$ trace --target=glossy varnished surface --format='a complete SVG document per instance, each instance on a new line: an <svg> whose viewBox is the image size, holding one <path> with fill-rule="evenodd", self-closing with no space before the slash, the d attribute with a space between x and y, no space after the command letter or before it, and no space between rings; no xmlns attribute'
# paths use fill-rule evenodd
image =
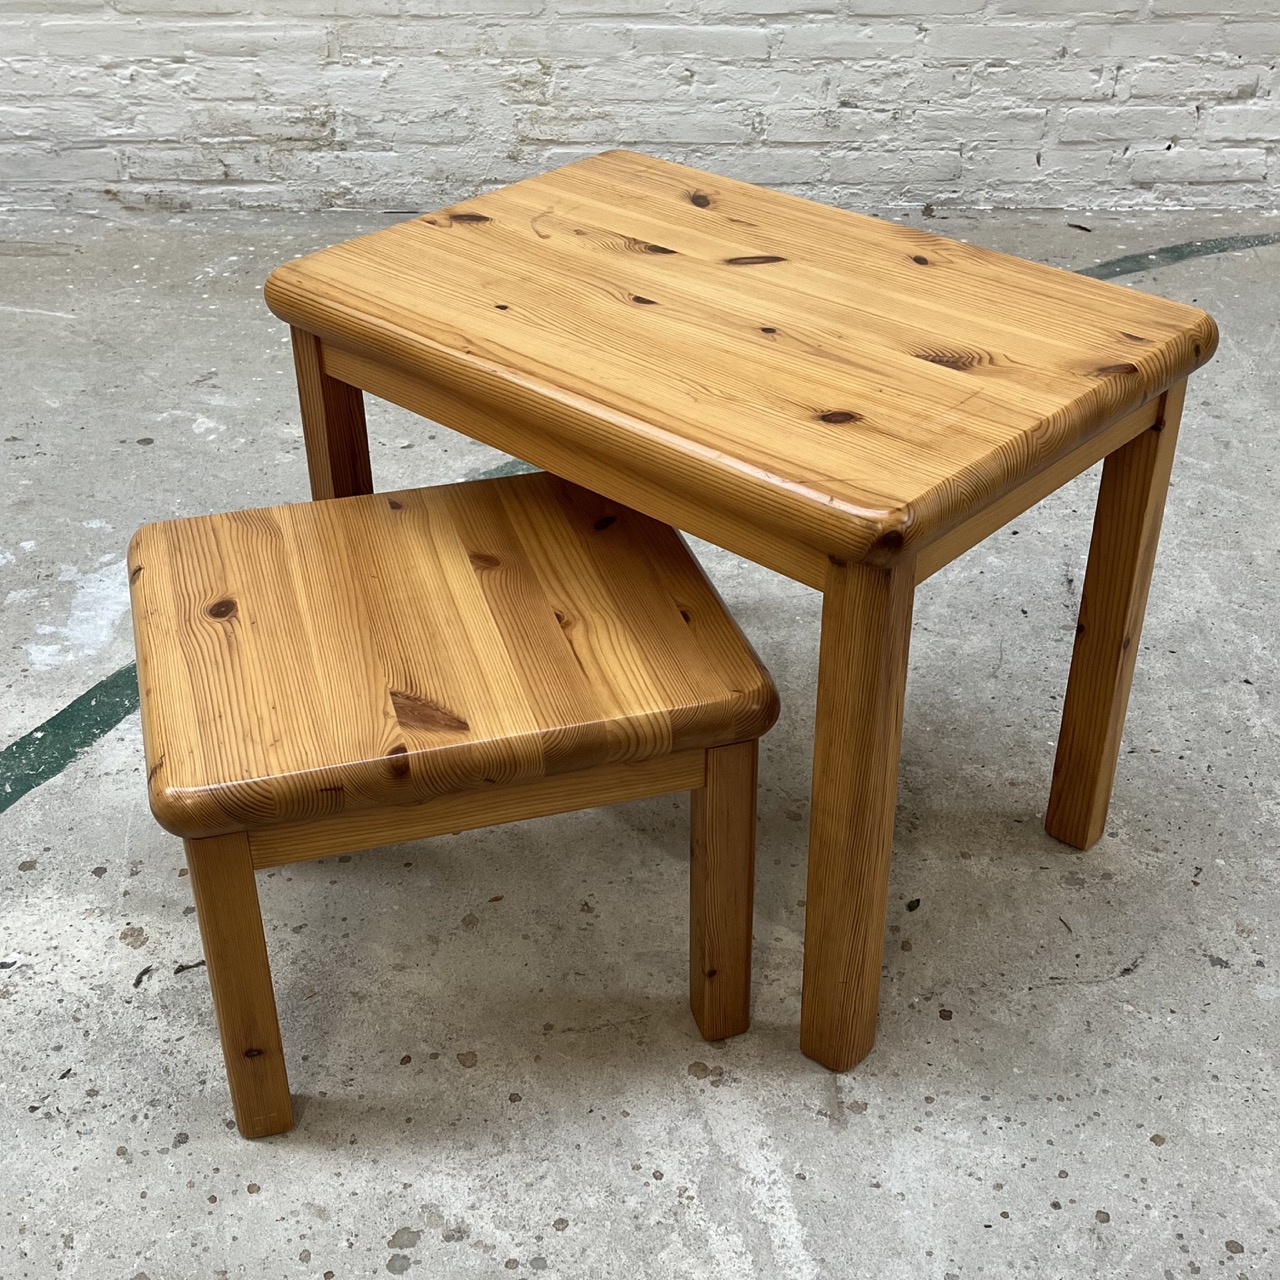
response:
<svg viewBox="0 0 1280 1280"><path fill-rule="evenodd" d="M648 518L546 474L196 518L147 526L134 537L129 557L152 810L164 826L187 838L330 817L343 813L754 738L773 723L777 700L767 676L676 532Z"/></svg>
<svg viewBox="0 0 1280 1280"><path fill-rule="evenodd" d="M267 299L278 315L332 345L405 370L522 422L530 456L569 446L650 479L826 555L883 560L938 536L1205 362L1217 343L1213 321L1194 308L635 154L610 152L287 264L268 281Z"/></svg>

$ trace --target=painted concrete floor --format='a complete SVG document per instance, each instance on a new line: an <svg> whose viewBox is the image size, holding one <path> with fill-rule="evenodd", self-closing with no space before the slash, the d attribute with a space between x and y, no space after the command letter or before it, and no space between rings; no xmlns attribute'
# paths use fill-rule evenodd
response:
<svg viewBox="0 0 1280 1280"><path fill-rule="evenodd" d="M234 1134L180 847L147 814L136 713L101 735L85 693L132 659L123 564L128 535L145 520L305 497L305 471L285 333L260 302L260 283L276 262L393 219L359 214L134 216L0 218L0 347L5 353L0 499L0 738L3 768L0 843L0 1278L352 1276L780 1277L1274 1277L1280 1275L1277 1077L1280 1003L1276 685L1280 244L1193 258L1173 251L1122 282L1206 306L1224 330L1219 356L1193 382L1107 835L1087 854L1055 844L1040 828L1097 478L1082 478L929 582L917 603L878 1049L857 1070L836 1077L797 1052L809 754L819 603L817 595L701 543L697 549L780 684L785 714L763 746L754 1029L723 1046L701 1043L685 1007L686 800L661 799L290 868L259 877L299 1123L291 1135L251 1144ZM1274 216L951 215L923 225L1074 268L1187 241L1280 231ZM501 455L382 405L369 413L380 488L474 477L504 464ZM61 772L54 739L93 741Z"/></svg>

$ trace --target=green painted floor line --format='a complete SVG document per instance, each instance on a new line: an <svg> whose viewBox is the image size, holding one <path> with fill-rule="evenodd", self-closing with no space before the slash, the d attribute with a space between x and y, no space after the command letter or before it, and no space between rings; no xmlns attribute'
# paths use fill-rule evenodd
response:
<svg viewBox="0 0 1280 1280"><path fill-rule="evenodd" d="M33 731L0 750L0 813L67 767L75 757L116 726L138 707L136 667L131 663L105 678ZM1076 270L1078 274L1108 280L1200 257L1228 253L1280 243L1280 232L1193 241L1164 247L1151 252L1130 254ZM476 474L472 479L490 479L537 470L528 463L512 458Z"/></svg>
<svg viewBox="0 0 1280 1280"><path fill-rule="evenodd" d="M1264 233L1193 241L1161 248L1151 252L1136 253L1108 260L1089 267L1077 269L1076 273L1097 279L1104 280L1178 263L1194 258L1241 251L1280 243L1280 233Z"/></svg>
<svg viewBox="0 0 1280 1280"><path fill-rule="evenodd" d="M23 796L59 773L81 753L113 728L139 706L136 666L131 663L108 676L29 733L0 750L0 813L4 812Z"/></svg>

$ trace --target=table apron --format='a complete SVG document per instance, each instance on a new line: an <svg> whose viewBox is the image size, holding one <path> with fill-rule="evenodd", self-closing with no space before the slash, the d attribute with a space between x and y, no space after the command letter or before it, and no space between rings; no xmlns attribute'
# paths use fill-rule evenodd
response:
<svg viewBox="0 0 1280 1280"><path fill-rule="evenodd" d="M1137 436L1161 422L1165 398L1162 394L1087 439L1015 487L923 545L917 545L916 576L917 585L1077 476Z"/></svg>
<svg viewBox="0 0 1280 1280"><path fill-rule="evenodd" d="M518 415L504 407L473 402L426 378L325 342L322 358L326 374L579 484L816 589L823 589L830 561L822 550L785 536L745 515L710 505L705 495L683 491L666 477L647 476L631 459L627 463L596 454L580 442L558 435L548 422Z"/></svg>
<svg viewBox="0 0 1280 1280"><path fill-rule="evenodd" d="M403 369L326 342L322 345L324 370L330 376L637 509L815 589L824 590L832 558L821 549L785 535L743 514L708 504L705 495L684 491L667 476L648 475L633 463L612 459L560 434L546 420L534 420L503 407L473 402L434 382ZM915 580L920 583L1097 462L1162 420L1163 394L1101 430L1030 477L925 544L914 544L906 550L916 558Z"/></svg>

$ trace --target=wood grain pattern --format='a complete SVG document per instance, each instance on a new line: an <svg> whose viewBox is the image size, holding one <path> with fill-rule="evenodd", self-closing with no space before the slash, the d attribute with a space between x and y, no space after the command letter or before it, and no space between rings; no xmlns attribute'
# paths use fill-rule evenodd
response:
<svg viewBox="0 0 1280 1280"><path fill-rule="evenodd" d="M241 833L185 842L187 862L237 1126L243 1137L255 1138L283 1132L292 1127L292 1108L252 862L247 838Z"/></svg>
<svg viewBox="0 0 1280 1280"><path fill-rule="evenodd" d="M694 794L691 872L700 985L690 996L703 1033L716 1039L745 1029L749 1008L756 742L778 714L772 682L675 530L546 473L166 522L139 530L128 553L149 791L155 816L184 840L237 1124L248 1138L285 1131L293 1118L254 873L259 867L683 789Z"/></svg>
<svg viewBox="0 0 1280 1280"><path fill-rule="evenodd" d="M1102 476L1045 826L1049 834L1079 848L1087 848L1100 837L1105 826L1185 394L1185 381L1165 394L1157 423L1107 458Z"/></svg>
<svg viewBox="0 0 1280 1280"><path fill-rule="evenodd" d="M617 460L593 455L583 446L561 437L548 417L496 399L481 407L425 376L325 344L325 364L336 375L370 393L535 464L597 492L627 492L631 506L669 524L737 552L762 565L820 590L824 582L829 557L795 537L762 527L749 510L727 511L708 502L706 495L686 487L688 476L665 469L668 460L659 452L635 450L622 471Z"/></svg>
<svg viewBox="0 0 1280 1280"><path fill-rule="evenodd" d="M312 497L322 499L367 494L373 491L363 400L360 389L329 375L324 366L321 344L313 334L294 328L291 334Z"/></svg>
<svg viewBox="0 0 1280 1280"><path fill-rule="evenodd" d="M472 483L148 525L133 538L129 558L150 798L158 821L179 836L196 837L298 822L748 739L770 727L778 709L773 685L677 533L649 518L544 473Z"/></svg>
<svg viewBox="0 0 1280 1280"><path fill-rule="evenodd" d="M310 822L283 824L249 833L253 864L258 869L567 812L704 787L707 751L698 748L635 763L608 764L524 782L440 796L415 804L352 812Z"/></svg>
<svg viewBox="0 0 1280 1280"><path fill-rule="evenodd" d="M327 372L826 591L817 718L802 1040L806 1053L839 1070L861 1059L874 1041L912 587L1104 456L1109 458L1085 602L1093 621L1077 647L1049 818L1050 831L1081 840L1102 822L1133 660L1114 648L1141 623L1158 467L1147 438L1165 392L1213 355L1218 331L1203 311L872 218L865 218L636 154L613 151L281 266L266 284L271 309L316 337Z"/></svg>
<svg viewBox="0 0 1280 1280"><path fill-rule="evenodd" d="M915 573L910 560L890 568L833 564L824 596L808 867L801 1047L805 1054L833 1070L843 1071L859 1062L873 1047L876 1030Z"/></svg>
<svg viewBox="0 0 1280 1280"><path fill-rule="evenodd" d="M691 793L690 947L690 1006L701 1033L706 1040L720 1040L747 1030L750 1019L751 967L756 806L757 742L751 741L715 748L706 753L706 786Z"/></svg>
<svg viewBox="0 0 1280 1280"><path fill-rule="evenodd" d="M541 419L548 437L612 470L608 492L627 500L630 469L673 477L727 519L750 519L770 535L845 560L887 555L927 541L1019 484L1211 357L1217 339L1213 321L1194 308L642 156L612 151L284 265L267 282L267 300L277 315L334 345L445 388L478 408L496 407L521 422Z"/></svg>
<svg viewBox="0 0 1280 1280"><path fill-rule="evenodd" d="M1159 421L1162 401L1157 398L1090 438L995 501L984 507L920 548L916 557L917 585L1105 457Z"/></svg>

